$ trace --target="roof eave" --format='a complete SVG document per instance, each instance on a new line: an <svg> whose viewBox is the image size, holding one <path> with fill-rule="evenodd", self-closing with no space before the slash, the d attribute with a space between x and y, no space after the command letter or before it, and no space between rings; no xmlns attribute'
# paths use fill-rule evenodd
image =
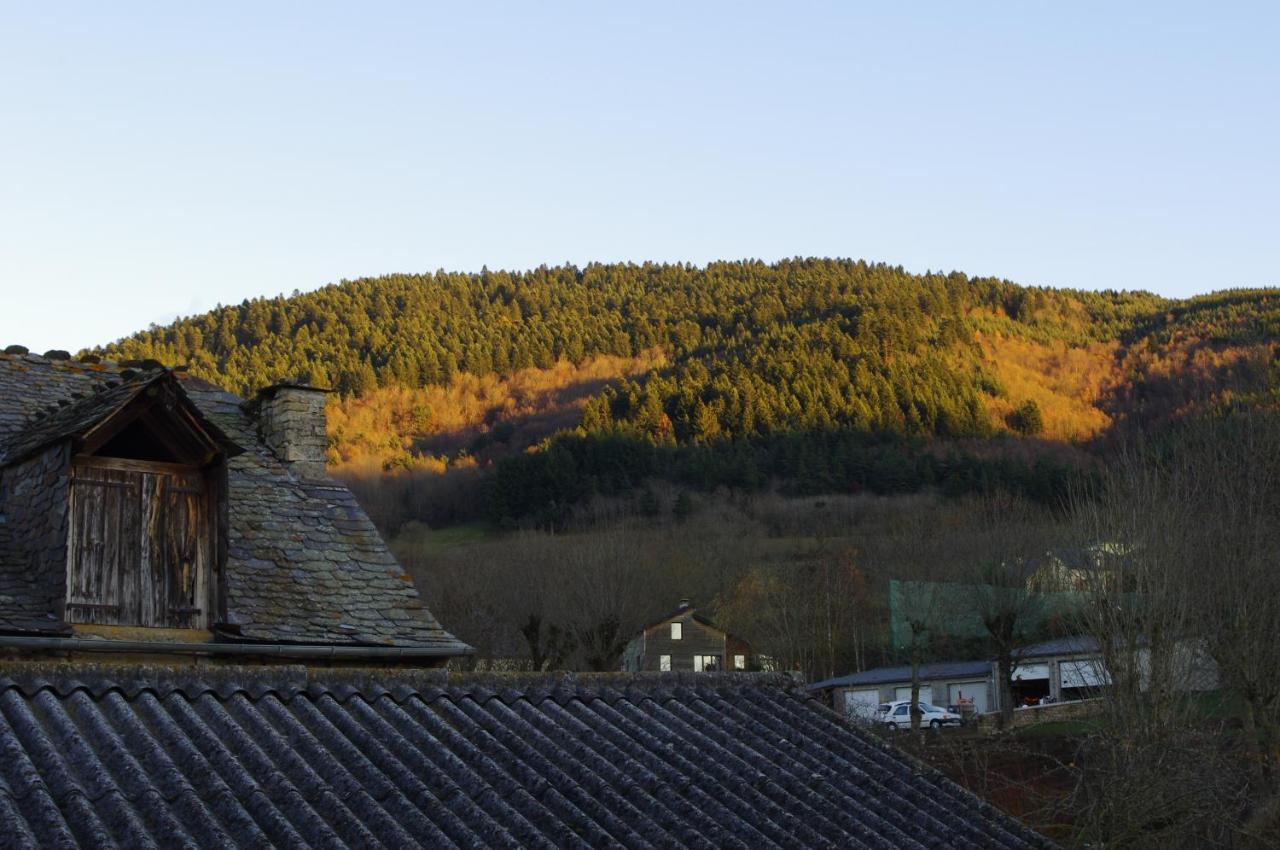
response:
<svg viewBox="0 0 1280 850"><path fill-rule="evenodd" d="M22 635L0 635L0 649L10 649L47 652L79 652L140 653L155 655L177 655L230 656L308 660L376 660L380 661L453 658L474 654L474 648L461 643L425 646L376 646L349 644L226 642L133 641Z"/></svg>

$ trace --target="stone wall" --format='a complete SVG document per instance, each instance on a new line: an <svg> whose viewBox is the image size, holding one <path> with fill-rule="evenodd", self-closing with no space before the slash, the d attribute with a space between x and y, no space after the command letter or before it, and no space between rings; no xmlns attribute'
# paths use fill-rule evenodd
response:
<svg viewBox="0 0 1280 850"><path fill-rule="evenodd" d="M278 457L287 464L292 471L304 478L325 478L327 443L325 412L326 391L314 388L279 385L263 391L259 401L259 425L263 439Z"/></svg>
<svg viewBox="0 0 1280 850"><path fill-rule="evenodd" d="M1101 708L1099 699L1090 699L1040 705L1016 709L1013 714L1009 729L1023 728L1041 723L1080 719L1096 714ZM1000 717L998 711L979 716L977 723L981 731L994 732L1000 728Z"/></svg>

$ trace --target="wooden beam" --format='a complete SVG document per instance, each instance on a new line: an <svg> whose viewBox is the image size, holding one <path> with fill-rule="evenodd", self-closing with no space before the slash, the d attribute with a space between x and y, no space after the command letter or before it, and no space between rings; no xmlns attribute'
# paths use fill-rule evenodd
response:
<svg viewBox="0 0 1280 850"><path fill-rule="evenodd" d="M117 458L101 457L81 454L73 457L73 464L78 466L119 471L166 474L188 474L199 471L199 468L192 465L153 461L147 461Z"/></svg>
<svg viewBox="0 0 1280 850"><path fill-rule="evenodd" d="M131 402L122 409L100 421L82 436L79 442L79 449L82 453L91 454L97 451L118 433L130 425L143 412Z"/></svg>

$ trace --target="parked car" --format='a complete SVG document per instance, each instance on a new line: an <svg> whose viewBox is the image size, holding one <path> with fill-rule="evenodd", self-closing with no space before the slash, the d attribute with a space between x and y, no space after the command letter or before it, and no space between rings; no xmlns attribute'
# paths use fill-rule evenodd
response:
<svg viewBox="0 0 1280 850"><path fill-rule="evenodd" d="M900 728L910 728L911 724L909 700L886 703L879 705L873 722L884 725L889 731L895 731ZM936 729L950 725L959 726L963 724L963 718L959 714L926 702L919 702L918 707L920 714L920 725Z"/></svg>

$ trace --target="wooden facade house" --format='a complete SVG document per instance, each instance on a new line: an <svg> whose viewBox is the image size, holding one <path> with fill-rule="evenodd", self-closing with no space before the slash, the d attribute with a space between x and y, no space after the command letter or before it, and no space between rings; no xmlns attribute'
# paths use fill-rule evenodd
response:
<svg viewBox="0 0 1280 850"><path fill-rule="evenodd" d="M644 627L629 642L623 654L622 669L629 672L743 672L759 669L749 644L743 639L721 628L700 613L685 598L672 613Z"/></svg>

